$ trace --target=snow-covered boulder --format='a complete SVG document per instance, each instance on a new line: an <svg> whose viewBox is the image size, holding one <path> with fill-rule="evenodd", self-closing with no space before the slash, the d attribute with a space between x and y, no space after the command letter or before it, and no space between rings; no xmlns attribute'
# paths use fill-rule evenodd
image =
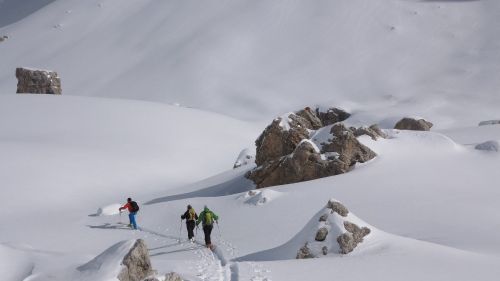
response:
<svg viewBox="0 0 500 281"><path fill-rule="evenodd" d="M326 126L334 124L338 122L341 122L347 119L351 116L351 114L340 108L333 107L327 108L322 108L318 107L317 109L316 107L316 115L321 121L324 127L325 126Z"/></svg>
<svg viewBox="0 0 500 281"><path fill-rule="evenodd" d="M489 120L485 121L481 121L479 124L479 126L494 125L498 125L500 124L500 120Z"/></svg>
<svg viewBox="0 0 500 281"><path fill-rule="evenodd" d="M85 277L93 276L95 280L106 280L116 278L121 281L140 281L154 274L151 264L147 247L143 239L123 241L112 246L86 264L77 268Z"/></svg>
<svg viewBox="0 0 500 281"><path fill-rule="evenodd" d="M405 117L396 123L394 129L405 130L425 131L429 131L433 125L434 124L421 118L413 118Z"/></svg>
<svg viewBox="0 0 500 281"><path fill-rule="evenodd" d="M299 248L296 257L297 259L304 258L319 257L330 254L347 254L353 251L359 244L363 242L364 238L372 232L367 224L363 222L353 215L349 213L347 209L339 202L333 199L330 199L324 209L317 214L321 219L313 218L302 232L303 239L307 240L302 242L304 246ZM342 205L342 214L348 213L345 216L333 211L332 207L336 208ZM327 220L322 220L325 216L327 216Z"/></svg>
<svg viewBox="0 0 500 281"><path fill-rule="evenodd" d="M45 70L41 70L25 68L16 68L16 77L18 80L17 93L47 94L62 95L61 82L57 72Z"/></svg>
<svg viewBox="0 0 500 281"><path fill-rule="evenodd" d="M353 166L356 162L363 163L372 159L376 157L376 153L366 146L359 142L352 132L345 127L343 123L335 123L331 128L330 132L332 136L330 142L324 143L321 149L321 153L336 153L340 156L338 159L344 163L349 167ZM344 169L344 173L348 171L348 169Z"/></svg>
<svg viewBox="0 0 500 281"><path fill-rule="evenodd" d="M266 128L256 141L256 164L260 166L267 161L270 161L292 153L296 147L303 139L307 139L309 135L308 129L312 129L307 126L310 126L310 122L294 113L289 113L277 118L268 126Z"/></svg>
<svg viewBox="0 0 500 281"><path fill-rule="evenodd" d="M0 42L2 42L8 39L9 37L5 35L1 36L0 37Z"/></svg>
<svg viewBox="0 0 500 281"><path fill-rule="evenodd" d="M343 173L350 167L336 158L330 160L326 159L322 159L319 149L314 143L309 140L303 140L291 154L274 161L267 162L263 165L247 173L247 178L251 179L256 184L258 188L287 184L311 180Z"/></svg>
<svg viewBox="0 0 500 281"><path fill-rule="evenodd" d="M486 151L498 152L500 148L500 144L499 141L495 140L490 140L492 141L487 141L476 145L474 149Z"/></svg>
<svg viewBox="0 0 500 281"><path fill-rule="evenodd" d="M233 169L250 164L255 162L255 158L253 153L249 150L251 149L245 148L247 149L243 149L238 156L233 166Z"/></svg>

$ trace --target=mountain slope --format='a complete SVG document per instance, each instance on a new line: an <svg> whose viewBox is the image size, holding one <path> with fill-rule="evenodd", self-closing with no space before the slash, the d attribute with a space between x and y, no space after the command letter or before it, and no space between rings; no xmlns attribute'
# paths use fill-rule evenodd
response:
<svg viewBox="0 0 500 281"><path fill-rule="evenodd" d="M312 103L333 103L357 111L393 110L395 115L416 114L434 119L439 127L457 126L457 122L477 123L483 118L495 118L495 109L500 103L498 94L500 66L500 56L497 51L500 41L496 35L500 32L496 19L500 11L500 3L494 0L472 1L373 1L351 0L310 2L306 1L275 1L267 3L248 0L209 2L177 0L164 1L100 0L58 0L45 8L17 23L0 29L0 33L10 35L9 39L0 45L0 52L4 54L0 68L0 94L12 94L15 90L14 68L18 66L30 66L54 69L61 73L64 94L127 98L177 103L243 118L259 119ZM454 114L465 106L469 108L458 117Z"/></svg>

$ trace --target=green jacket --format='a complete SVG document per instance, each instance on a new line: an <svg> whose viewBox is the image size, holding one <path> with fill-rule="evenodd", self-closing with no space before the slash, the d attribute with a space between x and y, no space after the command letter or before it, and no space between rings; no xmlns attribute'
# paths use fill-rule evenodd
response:
<svg viewBox="0 0 500 281"><path fill-rule="evenodd" d="M206 214L210 214L212 218L212 225L214 221L218 221L219 217L213 212L206 207L205 207L203 211L199 214L198 219L196 223L196 225L199 225L200 223L201 222L203 226L206 225L207 225L206 218Z"/></svg>

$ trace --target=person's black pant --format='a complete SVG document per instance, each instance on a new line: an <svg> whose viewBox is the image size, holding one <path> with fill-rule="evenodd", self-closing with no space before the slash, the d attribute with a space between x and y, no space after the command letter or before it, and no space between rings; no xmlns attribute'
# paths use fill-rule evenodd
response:
<svg viewBox="0 0 500 281"><path fill-rule="evenodd" d="M190 239L194 237L194 231L195 225L195 221L191 220L190 222L189 219L186 223L187 230L188 234L188 239Z"/></svg>
<svg viewBox="0 0 500 281"><path fill-rule="evenodd" d="M206 246L211 244L211 237L210 237L213 227L213 225L204 225L203 228L205 239Z"/></svg>

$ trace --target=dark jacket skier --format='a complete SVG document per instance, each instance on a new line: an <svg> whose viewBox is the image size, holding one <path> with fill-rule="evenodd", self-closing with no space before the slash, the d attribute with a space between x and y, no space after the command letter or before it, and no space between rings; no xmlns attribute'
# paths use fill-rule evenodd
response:
<svg viewBox="0 0 500 281"><path fill-rule="evenodd" d="M196 221L198 218L198 216L195 211L190 204L187 207L187 211L182 215L181 216L181 220L187 219L186 220L186 225L188 234L188 238L190 241L194 241L194 231Z"/></svg>

